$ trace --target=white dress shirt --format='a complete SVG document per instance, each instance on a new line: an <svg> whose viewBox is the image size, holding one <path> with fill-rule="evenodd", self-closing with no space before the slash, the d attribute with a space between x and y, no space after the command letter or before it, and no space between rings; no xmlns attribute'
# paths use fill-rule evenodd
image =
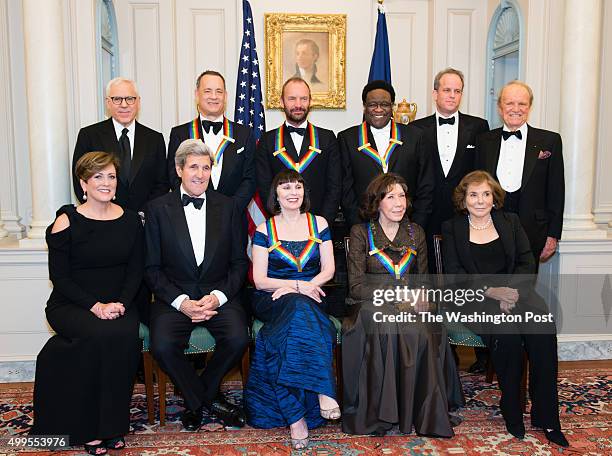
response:
<svg viewBox="0 0 612 456"><path fill-rule="evenodd" d="M458 112L456 112L451 116L445 117L436 111L435 117L437 137L437 143L439 156L445 177L447 176L453 163L456 152L458 136L458 129L459 119ZM450 118L455 118L455 121L453 125L445 124L440 126L438 119L441 118L445 119Z"/></svg>
<svg viewBox="0 0 612 456"><path fill-rule="evenodd" d="M298 155L299 156L302 145L305 135L304 136L300 135L297 133L290 133L290 136L292 140ZM297 128L306 128L307 126L307 121L306 119L303 123L296 127ZM290 124L286 122L285 123L286 126L290 126Z"/></svg>
<svg viewBox="0 0 612 456"><path fill-rule="evenodd" d="M203 136L203 140L211 149L214 156L223 138L223 127L215 134L213 133L213 129L211 128L208 134L202 127ZM223 162L223 155L217 164L213 164L211 172L211 181L215 190L216 188L217 190L222 170ZM223 122L224 120L223 116L214 119L210 118L206 118L200 113L200 123L204 120L208 120L214 122Z"/></svg>
<svg viewBox="0 0 612 456"><path fill-rule="evenodd" d="M514 192L521 188L528 129L526 122L519 129L523 138L519 140L516 136L510 136L507 140L501 139L500 153L496 172L500 184L503 189L508 192ZM504 124L503 131L511 131Z"/></svg>
<svg viewBox="0 0 612 456"><path fill-rule="evenodd" d="M370 128L373 135L377 151L381 160L389 145L391 121L389 121L385 127L378 129L370 125ZM385 174L388 170L383 167L383 171Z"/></svg>
<svg viewBox="0 0 612 456"><path fill-rule="evenodd" d="M117 140L119 141L122 134L123 129L125 128L129 129L127 135L129 140L131 157L133 157L134 144L135 128L135 120L130 125L126 127L112 118L113 125L116 133Z"/></svg>
<svg viewBox="0 0 612 456"><path fill-rule="evenodd" d="M197 209L191 203L183 207L188 227L191 242L197 265L200 266L204 258L206 239L206 208L207 202L205 193L197 198L203 198L204 202L201 209ZM186 299L192 299L186 294L181 294L170 304L178 311L182 302ZM218 298L220 307L228 300L225 294L218 290L214 290L210 293ZM181 185L180 187L181 199L183 194L187 194ZM195 299L200 299L200 296Z"/></svg>

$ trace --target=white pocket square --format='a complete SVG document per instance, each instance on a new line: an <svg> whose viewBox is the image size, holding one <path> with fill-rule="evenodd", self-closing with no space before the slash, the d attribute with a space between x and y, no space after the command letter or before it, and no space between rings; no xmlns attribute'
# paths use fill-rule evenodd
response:
<svg viewBox="0 0 612 456"><path fill-rule="evenodd" d="M475 146L470 144L468 144L466 148L470 149L475 148Z"/></svg>
<svg viewBox="0 0 612 456"><path fill-rule="evenodd" d="M244 147L241 147L241 148L237 150L237 154L240 154L244 149Z"/></svg>

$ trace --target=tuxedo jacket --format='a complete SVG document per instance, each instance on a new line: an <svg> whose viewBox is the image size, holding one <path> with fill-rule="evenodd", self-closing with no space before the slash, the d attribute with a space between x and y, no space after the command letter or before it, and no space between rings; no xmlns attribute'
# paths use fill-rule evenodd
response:
<svg viewBox="0 0 612 456"><path fill-rule="evenodd" d="M402 145L396 147L391 157L388 171L401 175L406 181L413 210L411 220L425 227L432 210L434 183L433 168L422 130L410 125L399 124ZM342 206L344 215L350 226L361 222L358 211L364 193L368 185L375 177L383 172L381 166L362 151L358 150L359 145L358 132L361 124L349 128L337 134L343 170L343 185ZM368 142L376 149L376 143L368 124Z"/></svg>
<svg viewBox="0 0 612 456"><path fill-rule="evenodd" d="M311 207L310 212L324 217L331 227L336 216L340 203L342 188L342 172L336 137L331 130L315 127L318 134L321 153L316 155L314 159L302 173L310 197ZM275 141L279 128L266 132L259 142L256 153L257 188L262 199L266 203L274 175L287 168L278 156L274 156L275 148ZM283 141L287 153L295 163L307 154L310 141L308 129L303 139L299 157L290 134L284 129Z"/></svg>
<svg viewBox="0 0 612 456"><path fill-rule="evenodd" d="M439 154L437 139L437 124L435 114L415 121L410 124L423 130L432 163L435 186L432 214L429 219L426 231L428 238L441 233L441 224L455 215L455 210L452 199L454 190L465 175L474 170L474 162L476 138L479 134L489 131L488 122L484 119L458 112L458 128L457 145L453 162L447 176L445 177Z"/></svg>
<svg viewBox="0 0 612 456"><path fill-rule="evenodd" d="M143 211L147 202L168 192L169 187L166 167L165 144L162 134L147 127L136 121L131 165L130 169L129 186L125 185L120 179L117 180L116 203L135 212ZM83 202L83 194L78 178L75 174L75 167L77 162L85 153L93 151L106 151L120 157L120 146L116 134L112 119L110 118L101 122L82 128L79 132L73 155L72 168L73 186L74 192L81 203Z"/></svg>
<svg viewBox="0 0 612 456"><path fill-rule="evenodd" d="M192 299L198 299L216 289L224 293L230 301L237 296L246 277L248 262L246 254L246 235L242 221L243 215L228 197L209 188L206 192L206 237L204 258L200 268L196 263L189 231L181 199L181 191L174 191L149 202L145 224L145 278L155 298L152 308L152 316L175 310L170 304L181 294L187 294Z"/></svg>
<svg viewBox="0 0 612 456"><path fill-rule="evenodd" d="M528 126L519 208L519 218L530 242L533 253L536 259L540 256L548 236L560 239L562 230L565 195L564 171L561 136L557 133ZM502 138L502 128L498 128L477 137L475 167L487 171L497 180L497 169Z"/></svg>
<svg viewBox="0 0 612 456"><path fill-rule="evenodd" d="M239 208L243 210L247 207L255 191L255 172L254 163L255 141L251 129L231 121L235 142L230 144L223 153L222 170L218 185L215 190L227 196L232 197ZM173 127L171 131L168 145L167 164L171 188L177 189L180 182L175 166L175 154L180 144L185 140L190 138L190 129L193 121ZM200 137L204 138L202 129L201 120L198 124ZM212 185L212 178L209 185Z"/></svg>

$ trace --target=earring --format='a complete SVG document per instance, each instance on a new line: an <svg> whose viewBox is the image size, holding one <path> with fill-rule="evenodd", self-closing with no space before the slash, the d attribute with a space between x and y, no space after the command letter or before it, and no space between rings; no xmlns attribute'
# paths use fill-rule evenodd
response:
<svg viewBox="0 0 612 456"><path fill-rule="evenodd" d="M112 199L113 201L116 200L116 195L113 195Z"/></svg>
<svg viewBox="0 0 612 456"><path fill-rule="evenodd" d="M83 200L86 201L87 201L87 195L85 190L83 193Z"/></svg>

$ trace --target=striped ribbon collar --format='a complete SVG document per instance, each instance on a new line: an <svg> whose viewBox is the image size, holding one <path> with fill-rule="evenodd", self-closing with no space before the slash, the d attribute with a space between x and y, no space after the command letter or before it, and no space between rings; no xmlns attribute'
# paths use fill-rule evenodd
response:
<svg viewBox="0 0 612 456"><path fill-rule="evenodd" d="M274 216L270 217L266 222L269 241L268 253L276 251L284 261L297 268L297 272L302 272L303 266L307 263L313 252L315 247L322 242L320 238L315 216L310 213L306 213L309 231L308 241L301 253L297 258L283 246L281 241L279 240Z"/></svg>
<svg viewBox="0 0 612 456"><path fill-rule="evenodd" d="M275 139L275 146L273 156L278 157L280 160L287 168L292 169L299 173L303 173L321 151L319 143L319 134L315 126L308 121L307 129L309 137L310 143L308 150L297 163L293 161L287 152L284 143L284 139L285 123L282 124L277 131Z"/></svg>
<svg viewBox="0 0 612 456"><path fill-rule="evenodd" d="M395 279L399 280L416 257L417 253L415 250L409 247L406 252L397 264L392 261L388 254L386 254L383 250L379 249L375 246L372 226L372 222L365 224L367 225L369 249L367 253L371 256L375 256L379 261Z"/></svg>
<svg viewBox="0 0 612 456"><path fill-rule="evenodd" d="M399 127L393 119L391 119L391 134L388 146L382 157L380 154L368 141L367 127L367 123L364 121L359 128L358 135L359 133L359 142L358 151L363 152L381 166L383 173L387 173L388 171L390 159L395 149L399 146L403 144Z"/></svg>
<svg viewBox="0 0 612 456"><path fill-rule="evenodd" d="M225 151L230 144L235 142L235 138L233 136L233 126L224 115L223 122L223 133L222 140L217 149L213 157L213 165L217 165L221 159ZM190 139L202 139L200 131L200 119L198 115L190 124L189 131Z"/></svg>

